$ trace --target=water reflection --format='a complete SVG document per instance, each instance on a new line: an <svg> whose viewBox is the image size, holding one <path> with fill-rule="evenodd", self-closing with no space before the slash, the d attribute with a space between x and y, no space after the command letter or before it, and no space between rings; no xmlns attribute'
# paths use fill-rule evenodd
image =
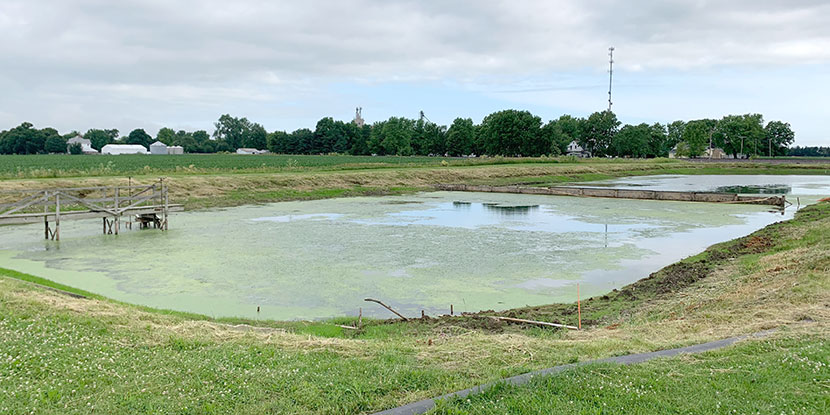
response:
<svg viewBox="0 0 830 415"><path fill-rule="evenodd" d="M788 194L792 192L792 186L784 184L772 184L768 185L739 185L721 186L714 189L717 192L744 194Z"/></svg>
<svg viewBox="0 0 830 415"><path fill-rule="evenodd" d="M502 216L526 216L532 212L539 209L539 205L505 205L494 203L482 203L482 205L486 211Z"/></svg>

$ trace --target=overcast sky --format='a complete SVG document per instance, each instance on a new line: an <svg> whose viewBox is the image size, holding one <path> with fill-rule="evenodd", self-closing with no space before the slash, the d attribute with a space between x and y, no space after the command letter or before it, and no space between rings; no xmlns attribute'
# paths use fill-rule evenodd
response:
<svg viewBox="0 0 830 415"><path fill-rule="evenodd" d="M137 127L154 134L160 127L212 130L214 121L224 112L262 123L270 131L312 127L324 115L350 121L356 106L362 106L364 116L370 123L393 115L415 118L422 109L431 121L449 125L455 117L472 117L477 123L488 113L506 108L526 109L548 121L565 113L582 116L607 108L608 46L615 46L614 109L623 123L662 122L751 112L792 123L798 145L830 145L828 95L830 86L830 1L748 1L540 1L526 0L492 1L375 1L353 0L319 1L149 1L1 0L0 13L0 131L28 121L39 127L53 126L63 132L93 128L118 128L124 134Z"/></svg>

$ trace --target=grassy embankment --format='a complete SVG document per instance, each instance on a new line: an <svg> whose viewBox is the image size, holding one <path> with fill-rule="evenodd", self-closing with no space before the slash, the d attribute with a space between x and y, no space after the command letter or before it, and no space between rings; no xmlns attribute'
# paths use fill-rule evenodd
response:
<svg viewBox="0 0 830 415"><path fill-rule="evenodd" d="M567 182L596 180L635 175L666 174L830 174L830 164L788 165L784 164L746 163L712 165L664 159L652 160L578 160L571 158L496 158L462 159L337 156L279 156L202 155L180 156L55 156L0 156L0 190L128 184L146 184L164 176L170 185L172 202L183 204L189 209L282 201L365 195L398 194L428 189L437 183L552 185Z"/></svg>
<svg viewBox="0 0 830 415"><path fill-rule="evenodd" d="M0 270L0 292L0 413L92 413L171 413L366 413L544 367L582 360L679 346L778 327L769 339L746 341L733 348L696 357L685 357L627 368L609 366L587 367L519 389L502 388L465 402L448 403L438 413L480 413L491 406L512 413L547 413L552 410L620 413L697 412L826 413L830 353L827 346L830 294L830 202L804 208L793 221L773 225L744 238L720 244L607 296L584 302L585 331L561 331L497 324L486 318L469 316L402 323L372 321L358 334L335 326L352 321L228 324L175 313L163 313L97 298L77 299L32 285L18 278L34 278ZM515 310L507 314L573 323L573 303Z"/></svg>

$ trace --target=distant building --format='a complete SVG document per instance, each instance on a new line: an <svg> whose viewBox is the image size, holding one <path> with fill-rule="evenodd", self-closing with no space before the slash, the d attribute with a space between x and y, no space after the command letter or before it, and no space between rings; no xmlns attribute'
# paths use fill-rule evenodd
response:
<svg viewBox="0 0 830 415"><path fill-rule="evenodd" d="M730 158L723 149L719 148L707 148L704 153L703 157L713 159L723 159Z"/></svg>
<svg viewBox="0 0 830 415"><path fill-rule="evenodd" d="M107 144L102 148L101 153L110 155L131 154L149 154L147 148L141 145L133 144Z"/></svg>
<svg viewBox="0 0 830 415"><path fill-rule="evenodd" d="M566 154L570 156L574 156L584 158L591 158L591 153L582 147L574 140L568 145Z"/></svg>
<svg viewBox="0 0 830 415"><path fill-rule="evenodd" d="M82 137L81 135L77 135L67 140L67 153L69 153L71 145L80 144L82 151L85 154L96 154L99 152L91 146L91 141Z"/></svg>
<svg viewBox="0 0 830 415"><path fill-rule="evenodd" d="M164 155L168 154L168 146L160 141L156 141L150 145L150 153L154 155Z"/></svg>
<svg viewBox="0 0 830 415"><path fill-rule="evenodd" d="M184 150L182 146L171 146L167 147L167 154L175 155L179 155L184 154Z"/></svg>
<svg viewBox="0 0 830 415"><path fill-rule="evenodd" d="M355 117L353 123L358 127L362 127L365 123L364 119L362 117L362 107L358 107L356 108Z"/></svg>

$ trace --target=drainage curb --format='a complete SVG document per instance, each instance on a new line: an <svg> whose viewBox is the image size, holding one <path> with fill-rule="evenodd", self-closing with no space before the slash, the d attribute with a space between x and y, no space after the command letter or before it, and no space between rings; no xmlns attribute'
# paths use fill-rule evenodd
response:
<svg viewBox="0 0 830 415"><path fill-rule="evenodd" d="M458 398L462 398L485 391L499 384L516 385L523 385L537 377L555 374L565 370L588 364L607 363L613 363L625 365L639 363L658 358L675 356L681 354L688 354L699 353L719 349L749 338L760 338L771 334L775 329L689 346L652 352L633 354L562 365L523 374L436 397L422 400L398 407L375 413L372 415L413 415L424 414L435 407L437 401Z"/></svg>

